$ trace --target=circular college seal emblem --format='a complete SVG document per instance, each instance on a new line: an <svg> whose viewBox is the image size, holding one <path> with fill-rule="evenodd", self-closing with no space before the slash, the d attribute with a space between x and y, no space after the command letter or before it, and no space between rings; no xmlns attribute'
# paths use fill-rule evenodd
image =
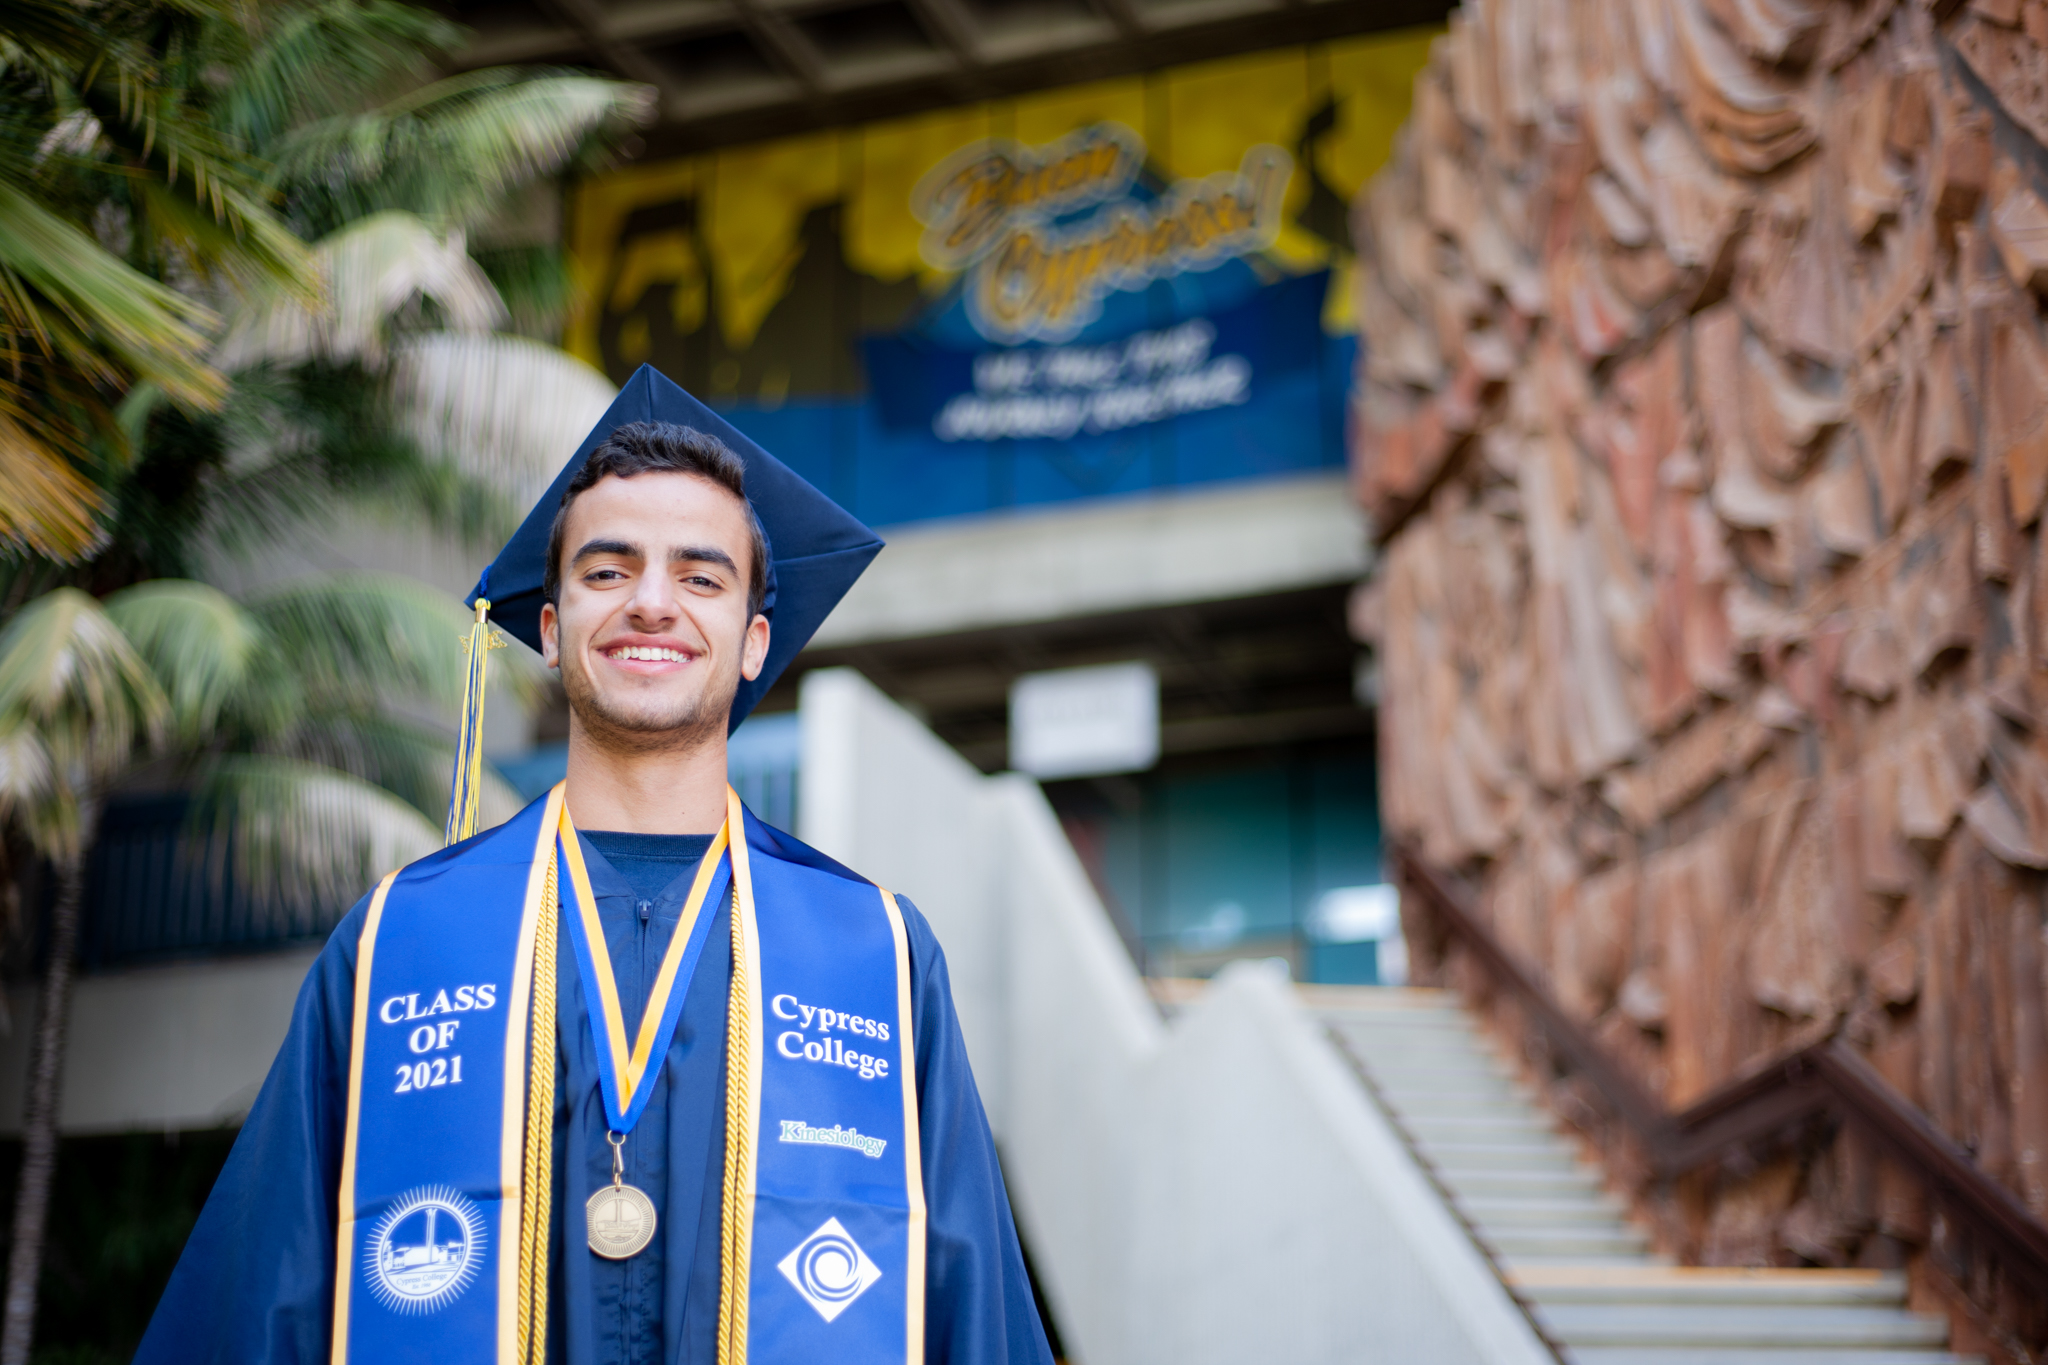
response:
<svg viewBox="0 0 2048 1365"><path fill-rule="evenodd" d="M375 1224L364 1248L366 1279L376 1299L395 1312L417 1314L433 1312L457 1298L474 1278L482 1261L485 1235L484 1219L475 1204L454 1189L439 1186L419 1188L400 1197Z"/></svg>

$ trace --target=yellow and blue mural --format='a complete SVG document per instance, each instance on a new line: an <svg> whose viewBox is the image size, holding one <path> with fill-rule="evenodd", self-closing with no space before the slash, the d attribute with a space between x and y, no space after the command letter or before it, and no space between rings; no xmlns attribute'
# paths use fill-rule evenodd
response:
<svg viewBox="0 0 2048 1365"><path fill-rule="evenodd" d="M566 341L617 380L649 361L709 402L858 515L876 525L1342 465L1342 405L1355 345L1349 312L1349 200L1388 155L1434 32L1408 32L1293 48L721 150L596 176L578 187L568 241L579 294Z"/></svg>

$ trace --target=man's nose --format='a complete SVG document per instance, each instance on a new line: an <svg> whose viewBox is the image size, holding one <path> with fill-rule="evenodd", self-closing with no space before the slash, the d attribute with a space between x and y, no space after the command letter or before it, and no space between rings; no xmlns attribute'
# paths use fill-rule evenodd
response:
<svg viewBox="0 0 2048 1365"><path fill-rule="evenodd" d="M666 574L647 574L640 577L628 606L629 615L636 629L651 632L658 631L673 623L680 613L675 587Z"/></svg>

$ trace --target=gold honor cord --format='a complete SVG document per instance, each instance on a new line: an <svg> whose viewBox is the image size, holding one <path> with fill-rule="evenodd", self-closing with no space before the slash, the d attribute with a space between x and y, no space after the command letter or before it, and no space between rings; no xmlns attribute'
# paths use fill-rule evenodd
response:
<svg viewBox="0 0 2048 1365"><path fill-rule="evenodd" d="M517 1365L540 1365L547 1350L548 1276L552 1183L552 1138L557 1047L556 978L559 891L558 864L551 839L535 935L529 1084L524 1156L517 1300Z"/></svg>
<svg viewBox="0 0 2048 1365"><path fill-rule="evenodd" d="M728 788L728 826L733 832L732 975L728 1006L725 1180L722 1195L722 1250L720 1306L717 1330L717 1365L746 1365L755 1143L758 1121L758 1083L761 1052L754 998L758 964L758 937L742 811L737 794Z"/></svg>

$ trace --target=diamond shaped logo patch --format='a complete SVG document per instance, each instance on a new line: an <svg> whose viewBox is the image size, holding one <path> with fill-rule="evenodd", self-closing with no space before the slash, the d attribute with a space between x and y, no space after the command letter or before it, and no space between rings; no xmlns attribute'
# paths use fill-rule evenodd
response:
<svg viewBox="0 0 2048 1365"><path fill-rule="evenodd" d="M780 1261L777 1268L827 1323L832 1322L883 1274L836 1218L830 1218Z"/></svg>

